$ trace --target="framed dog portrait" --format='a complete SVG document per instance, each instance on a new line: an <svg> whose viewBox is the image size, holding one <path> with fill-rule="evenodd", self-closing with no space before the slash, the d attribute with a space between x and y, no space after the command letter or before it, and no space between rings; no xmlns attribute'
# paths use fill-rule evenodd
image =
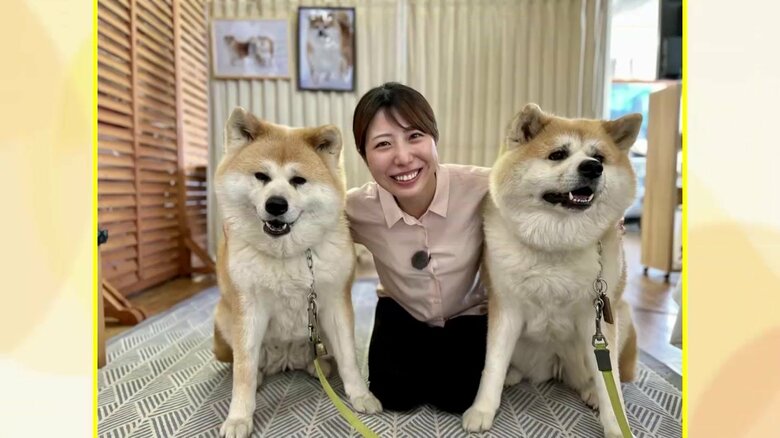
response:
<svg viewBox="0 0 780 438"><path fill-rule="evenodd" d="M298 12L298 68L297 73L299 90L355 91L355 9L346 7L299 7Z"/></svg>
<svg viewBox="0 0 780 438"><path fill-rule="evenodd" d="M285 19L218 19L212 21L212 55L213 77L218 78L246 79L281 78L290 78L290 40L289 21Z"/></svg>

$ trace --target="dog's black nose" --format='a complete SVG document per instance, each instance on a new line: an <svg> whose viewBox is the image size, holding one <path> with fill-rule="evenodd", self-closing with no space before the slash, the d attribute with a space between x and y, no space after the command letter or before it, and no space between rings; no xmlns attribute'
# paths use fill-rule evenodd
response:
<svg viewBox="0 0 780 438"><path fill-rule="evenodd" d="M603 165L598 161L589 159L582 162L578 167L578 172L584 177L591 179L595 179L601 176L603 169Z"/></svg>
<svg viewBox="0 0 780 438"><path fill-rule="evenodd" d="M285 198L278 196L272 196L266 201L265 208L268 213L272 215L277 216L284 214L288 209L288 204Z"/></svg>

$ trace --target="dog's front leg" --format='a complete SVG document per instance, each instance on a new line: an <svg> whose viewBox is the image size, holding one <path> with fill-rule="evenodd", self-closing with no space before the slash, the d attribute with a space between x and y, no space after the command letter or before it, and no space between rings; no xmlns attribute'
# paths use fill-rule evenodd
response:
<svg viewBox="0 0 780 438"><path fill-rule="evenodd" d="M268 325L269 317L268 311L253 299L251 302L242 303L241 309L235 314L235 318L232 323L233 343L233 375L232 396L228 416L220 430L220 436L230 438L244 438L250 436L253 426L253 416L255 408L255 398L256 388L262 380L262 376L258 371L260 348Z"/></svg>
<svg viewBox="0 0 780 438"><path fill-rule="evenodd" d="M500 311L489 313L485 366L483 370L479 389L474 403L463 415L462 425L468 432L478 432L490 429L497 410L500 404L502 389L511 357L519 336L522 323L519 318L519 313L510 314L507 307ZM491 306L492 311L500 306Z"/></svg>
<svg viewBox="0 0 780 438"><path fill-rule="evenodd" d="M320 310L320 319L324 333L331 345L332 353L336 360L338 370L343 382L345 391L353 408L358 412L367 413L374 413L381 412L382 408L380 401L370 392L366 383L362 377L358 368L355 350L354 329L354 317L348 295L345 297L341 295L323 300L323 304Z"/></svg>
<svg viewBox="0 0 780 438"><path fill-rule="evenodd" d="M622 438L623 436L614 411L611 402L602 373L598 368L597 362L592 348L588 348L587 361L588 365L592 373L599 404L599 415L601 423L604 429L605 438ZM620 382L620 378L618 366L618 354L619 346L617 340L617 329L616 325L606 323L603 327L603 333L608 343L609 351L609 356L612 367L612 371L618 394L620 404L625 413L625 407ZM589 335L587 342L591 343L591 338Z"/></svg>

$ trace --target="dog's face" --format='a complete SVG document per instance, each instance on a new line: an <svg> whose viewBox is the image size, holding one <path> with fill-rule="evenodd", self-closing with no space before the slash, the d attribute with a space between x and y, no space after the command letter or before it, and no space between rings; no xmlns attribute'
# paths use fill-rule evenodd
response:
<svg viewBox="0 0 780 438"><path fill-rule="evenodd" d="M536 104L529 104L511 121L505 140L508 151L497 161L491 176L491 193L503 216L515 225L516 231L527 244L546 250L558 250L585 246L597 240L610 226L614 226L634 199L636 181L628 156L628 151L636 139L642 120L641 114L633 114L611 121L560 118L544 113Z"/></svg>
<svg viewBox="0 0 780 438"><path fill-rule="evenodd" d="M340 31L338 23L332 13L312 13L309 17L309 29L308 33L310 41L323 43L328 42L337 41L340 35Z"/></svg>
<svg viewBox="0 0 780 438"><path fill-rule="evenodd" d="M232 113L225 127L225 155L216 173L215 190L225 223L229 229L229 236L237 235L263 252L278 256L298 254L319 241L326 232L342 220L344 205L344 189L339 163L342 144L340 132L335 126L328 125L315 128L290 128L262 121L238 107Z"/></svg>
<svg viewBox="0 0 780 438"><path fill-rule="evenodd" d="M273 56L273 49L274 45L272 39L264 36L256 36L251 39L251 41L254 46L256 53L263 54L269 56Z"/></svg>
<svg viewBox="0 0 780 438"><path fill-rule="evenodd" d="M272 39L264 36L255 36L250 39L250 42L253 48L256 59L263 66L270 64L274 54L274 44Z"/></svg>

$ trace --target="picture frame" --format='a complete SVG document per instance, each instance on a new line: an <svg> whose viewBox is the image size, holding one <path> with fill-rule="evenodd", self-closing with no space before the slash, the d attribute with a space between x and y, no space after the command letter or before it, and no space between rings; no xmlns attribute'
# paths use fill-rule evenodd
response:
<svg viewBox="0 0 780 438"><path fill-rule="evenodd" d="M289 19L269 19L257 18L255 19L218 19L212 20L211 28L212 44L212 74L214 78L235 79L290 79L290 52L291 54Z"/></svg>
<svg viewBox="0 0 780 438"><path fill-rule="evenodd" d="M355 7L298 7L297 37L297 71L298 89L304 91L337 91L350 92L355 90L356 76L355 68L356 64Z"/></svg>

